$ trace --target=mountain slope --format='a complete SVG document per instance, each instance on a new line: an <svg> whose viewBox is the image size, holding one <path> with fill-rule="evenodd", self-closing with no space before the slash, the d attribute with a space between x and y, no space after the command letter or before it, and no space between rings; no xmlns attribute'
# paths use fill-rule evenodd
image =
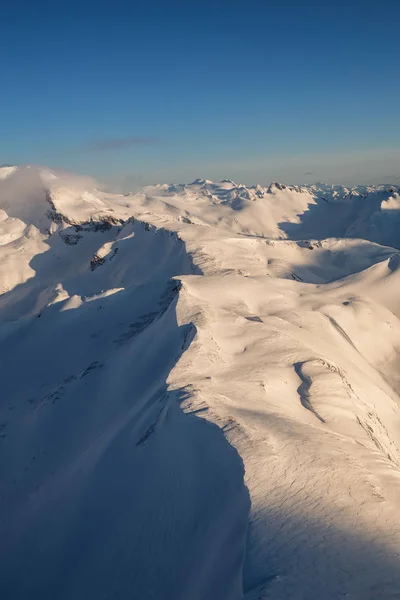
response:
<svg viewBox="0 0 400 600"><path fill-rule="evenodd" d="M266 598L292 600L348 597L361 600L395 598L400 594L398 505L400 486L400 377L399 231L396 225L399 189L388 186L351 189L318 185L303 188L272 183L269 189L198 180L189 185L151 186L134 195L105 194L88 181L47 171L19 169L6 172L0 184L2 258L0 307L2 356L1 452L1 491L2 537L0 590L5 598L106 598L252 600Z"/></svg>

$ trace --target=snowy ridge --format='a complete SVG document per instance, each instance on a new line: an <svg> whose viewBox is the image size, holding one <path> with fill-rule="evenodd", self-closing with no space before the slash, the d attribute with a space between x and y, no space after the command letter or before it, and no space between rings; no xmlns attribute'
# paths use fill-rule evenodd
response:
<svg viewBox="0 0 400 600"><path fill-rule="evenodd" d="M136 194L109 194L86 179L27 167L0 173L0 338L2 346L2 399L0 410L2 548L0 552L0 593L4 598L127 598L179 600L283 600L392 599L400 595L398 505L400 498L400 189L394 186L344 188L330 185L246 187L227 180L218 183L198 179L191 184L148 186Z"/></svg>

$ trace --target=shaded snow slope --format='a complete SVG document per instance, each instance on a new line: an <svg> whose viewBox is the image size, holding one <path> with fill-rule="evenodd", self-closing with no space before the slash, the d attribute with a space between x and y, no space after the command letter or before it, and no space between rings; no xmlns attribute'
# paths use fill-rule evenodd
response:
<svg viewBox="0 0 400 600"><path fill-rule="evenodd" d="M107 194L87 180L46 170L16 169L6 172L0 182L0 325L2 396L0 411L1 522L0 593L6 599L128 598L178 600L283 600L390 599L400 597L398 508L400 497L400 287L399 188L388 186L348 188L318 184L304 188L279 184L247 188L228 180L218 183L198 179L190 185L150 186L133 195Z"/></svg>

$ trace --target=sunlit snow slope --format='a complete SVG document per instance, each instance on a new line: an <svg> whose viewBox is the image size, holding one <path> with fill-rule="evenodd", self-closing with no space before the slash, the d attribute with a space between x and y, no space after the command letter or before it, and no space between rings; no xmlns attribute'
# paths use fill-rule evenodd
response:
<svg viewBox="0 0 400 600"><path fill-rule="evenodd" d="M118 195L101 192L93 181L53 171L8 167L0 170L0 293L1 394L0 417L0 598L11 599L264 600L400 599L400 196L398 187L286 186L276 183L266 188L198 180L188 185L152 185L135 194Z"/></svg>

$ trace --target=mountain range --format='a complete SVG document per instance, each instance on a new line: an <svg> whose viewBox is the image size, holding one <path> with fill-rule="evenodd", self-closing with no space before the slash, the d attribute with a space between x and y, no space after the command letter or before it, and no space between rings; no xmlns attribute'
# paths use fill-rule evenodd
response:
<svg viewBox="0 0 400 600"><path fill-rule="evenodd" d="M9 600L88 600L136 598L142 600L377 600L400 598L400 527L398 517L400 493L400 186L392 185L344 187L325 184L252 186L198 179L192 183L147 186L135 193L112 194L89 178L43 168L3 166L0 170L0 326L1 370L0 437L0 597Z"/></svg>

